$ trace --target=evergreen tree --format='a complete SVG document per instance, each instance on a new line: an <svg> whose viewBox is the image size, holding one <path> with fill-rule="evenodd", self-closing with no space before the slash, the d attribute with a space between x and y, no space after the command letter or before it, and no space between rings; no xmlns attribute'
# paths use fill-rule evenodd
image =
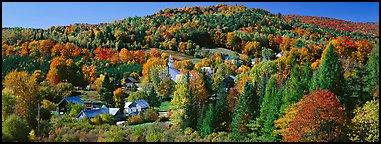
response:
<svg viewBox="0 0 381 144"><path fill-rule="evenodd" d="M193 102L193 95L192 88L189 86L190 76L188 71L185 76L186 76L186 87L188 87L189 91L188 101L185 105L185 117L186 117L184 122L184 126L187 127L191 127L192 129L196 129L197 127L197 120L195 106Z"/></svg>
<svg viewBox="0 0 381 144"><path fill-rule="evenodd" d="M268 81L268 77L265 73L263 76L262 74L262 78L260 82L259 95L259 104L262 104L263 102L264 97L267 83Z"/></svg>
<svg viewBox="0 0 381 144"><path fill-rule="evenodd" d="M208 73L204 70L202 70L202 78L205 84L205 86L204 84L206 90L207 90L208 97L210 97L213 93L212 82L210 77L205 73Z"/></svg>
<svg viewBox="0 0 381 144"><path fill-rule="evenodd" d="M250 100L250 96L248 92L247 92L251 86L250 82L245 82L245 86L246 92L241 96L239 100L239 104L236 104L234 112L231 126L232 132L232 138L237 141L243 139L248 131L248 128L245 126L248 124L250 115L249 107L248 103Z"/></svg>
<svg viewBox="0 0 381 144"><path fill-rule="evenodd" d="M274 120L278 118L280 106L281 104L282 94L280 90L277 90L281 87L278 87L277 80L277 75L272 75L267 85L265 95L260 111L259 124L263 126L261 131L263 132L262 138L267 139L271 141L275 141L275 137L273 136L272 131L275 130L274 124Z"/></svg>
<svg viewBox="0 0 381 144"><path fill-rule="evenodd" d="M101 96L101 100L105 102L108 106L112 106L113 105L113 101L112 99L113 95L112 84L108 75L109 74L106 74L103 81L102 82L102 86L99 93Z"/></svg>
<svg viewBox="0 0 381 144"><path fill-rule="evenodd" d="M296 64L295 64L289 78L286 83L285 93L282 99L282 103L280 109L281 115L283 114L286 109L290 106L290 104L298 102L302 97L303 95L302 87L303 83L300 83L301 81L299 74L300 70L298 65Z"/></svg>
<svg viewBox="0 0 381 144"><path fill-rule="evenodd" d="M371 51L368 62L366 65L366 73L367 73L364 79L365 80L365 84L367 84L365 87L365 91L369 93L371 95L369 96L374 98L372 99L377 99L378 101L379 93L379 45L378 45ZM364 99L368 100L373 98L366 97Z"/></svg>
<svg viewBox="0 0 381 144"><path fill-rule="evenodd" d="M305 63L303 66L302 71L301 82L301 86L303 93L303 95L305 95L309 93L310 84L312 76L311 70L311 66L309 62L308 61L307 59Z"/></svg>
<svg viewBox="0 0 381 144"><path fill-rule="evenodd" d="M243 97L247 97L247 103L248 109L250 113L249 114L249 118L252 119L253 119L259 116L260 103L259 105L260 98L257 94L257 88L256 83L253 83L249 82L246 86L245 84L244 90Z"/></svg>
<svg viewBox="0 0 381 144"><path fill-rule="evenodd" d="M214 106L213 104L209 104L209 110L206 114L205 119L204 117L203 121L200 134L202 138L203 138L208 135L212 133L213 131L214 133L214 126L213 126L215 122L215 117L216 119L215 114Z"/></svg>
<svg viewBox="0 0 381 144"><path fill-rule="evenodd" d="M231 122L231 113L229 109L228 110L227 95L227 91L225 88L223 83L220 83L220 86L217 90L217 98L215 111L216 115L216 121L215 128L216 126L216 131L221 131L226 130L228 125L227 124L230 120Z"/></svg>
<svg viewBox="0 0 381 144"><path fill-rule="evenodd" d="M344 97L344 88L346 87L346 83L344 78L343 75L343 70L340 61L338 60L338 56L331 42L329 45L325 50L322 57L322 61L319 67L314 74L313 78L312 79L312 84L310 90L311 91L316 90L317 87L321 88L322 90L327 89L332 92L339 97L340 101L344 104L345 107L349 106L348 99Z"/></svg>
<svg viewBox="0 0 381 144"><path fill-rule="evenodd" d="M201 131L202 127L202 125L205 113L206 113L205 106L205 104L203 104L202 107L201 112L197 120L197 127L196 125L197 131Z"/></svg>
<svg viewBox="0 0 381 144"><path fill-rule="evenodd" d="M351 105L346 107L348 111L353 111L356 106L360 106L364 104L365 104L366 101L372 100L372 96L365 90L366 87L369 83L364 80L364 76L366 77L368 76L362 65L355 65L355 70L352 71L351 74L352 73L347 80L348 84L348 88L345 92L348 97L349 95Z"/></svg>
<svg viewBox="0 0 381 144"><path fill-rule="evenodd" d="M152 87L149 94L149 98L148 103L151 105L149 106L155 107L159 107L160 105L160 103L156 92L154 88L155 87Z"/></svg>

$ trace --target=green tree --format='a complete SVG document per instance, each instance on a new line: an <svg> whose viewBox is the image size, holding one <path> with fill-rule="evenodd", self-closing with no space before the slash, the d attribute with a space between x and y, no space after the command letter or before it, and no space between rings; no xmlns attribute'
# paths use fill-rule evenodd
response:
<svg viewBox="0 0 381 144"><path fill-rule="evenodd" d="M205 104L203 104L202 107L200 115L197 120L197 126L196 127L198 131L201 131L202 127L203 120L206 112Z"/></svg>
<svg viewBox="0 0 381 144"><path fill-rule="evenodd" d="M292 71L290 76L286 83L286 86L284 95L282 98L282 103L280 109L281 114L283 114L286 109L292 104L298 102L303 96L302 83L300 83L301 81L299 74L300 72L299 66L296 64L295 64Z"/></svg>
<svg viewBox="0 0 381 144"><path fill-rule="evenodd" d="M301 85L300 83L301 87L302 91L303 91L303 95L305 95L309 93L310 83L312 82L310 82L312 77L311 66L307 59L305 63L302 68Z"/></svg>
<svg viewBox="0 0 381 144"><path fill-rule="evenodd" d="M147 93L143 91L138 91L130 93L127 99L128 102L133 102L133 101L142 99L144 100L148 100L149 98Z"/></svg>
<svg viewBox="0 0 381 144"><path fill-rule="evenodd" d="M158 107L160 106L160 102L158 98L158 96L154 88L155 87L152 87L148 95L148 102L150 105L150 106L154 107Z"/></svg>
<svg viewBox="0 0 381 144"><path fill-rule="evenodd" d="M368 62L366 65L366 71L367 73L364 79L366 84L365 91L367 91L373 98L374 99L378 99L379 95L379 45L378 45L371 51ZM364 98L367 99L367 100L372 98Z"/></svg>
<svg viewBox="0 0 381 144"><path fill-rule="evenodd" d="M108 106L112 106L113 104L113 99L112 101L113 93L112 84L108 75L109 74L106 74L103 81L102 82L102 87L100 89L99 93L101 96L101 100L105 102Z"/></svg>
<svg viewBox="0 0 381 144"><path fill-rule="evenodd" d="M328 46L325 50L322 57L322 61L318 69L316 70L312 79L312 84L310 90L311 91L316 90L317 86L318 87L322 89L327 89L332 92L339 97L340 100L346 108L347 107L351 105L348 102L349 99L344 97L344 88L346 87L346 83L344 78L343 75L343 71L341 63L338 59L338 56L331 42Z"/></svg>
<svg viewBox="0 0 381 144"><path fill-rule="evenodd" d="M221 83L220 82L220 86L217 90L217 99L215 111L217 119L216 120L216 131L220 131L227 130L228 126L228 122L230 122L232 118L232 114L230 110L229 109L227 99L227 90L223 85L225 84Z"/></svg>
<svg viewBox="0 0 381 144"><path fill-rule="evenodd" d="M54 92L55 96L54 97L54 101L57 101L58 102L64 98L71 96L74 94L74 87L71 83L65 82L62 82L58 83L58 84L54 86Z"/></svg>
<svg viewBox="0 0 381 144"><path fill-rule="evenodd" d="M65 106L67 107L69 112L68 115L70 117L75 117L83 110L85 110L85 106L82 104L76 104L70 103Z"/></svg>
<svg viewBox="0 0 381 144"><path fill-rule="evenodd" d="M251 97L250 96L250 90L251 86L250 82L246 81L244 86L246 90L243 94L239 99L239 103L237 104L235 104L235 109L233 114L233 118L231 126L232 132L232 139L236 141L241 140L246 137L247 132L248 134L248 128L245 126L248 124L250 116L249 103Z"/></svg>
<svg viewBox="0 0 381 144"><path fill-rule="evenodd" d="M7 88L6 88L2 90L2 122L4 122L8 115L12 114L13 112L14 114L14 107L16 103L16 97L13 93L12 91Z"/></svg>
<svg viewBox="0 0 381 144"><path fill-rule="evenodd" d="M163 73L160 77L160 82L157 86L156 89L157 87L157 91L159 95L159 96L163 97L168 96L170 96L174 90L175 86L175 84L171 78L171 76L167 73Z"/></svg>
<svg viewBox="0 0 381 144"><path fill-rule="evenodd" d="M99 115L101 122L102 120L102 124L107 124L114 125L115 123L114 116L110 114L101 114Z"/></svg>
<svg viewBox="0 0 381 144"><path fill-rule="evenodd" d="M215 117L216 119L215 114L214 106L213 104L209 104L209 109L207 113L206 114L205 119L204 117L203 121L200 134L202 138L203 138L208 135L212 133L213 131L214 133Z"/></svg>
<svg viewBox="0 0 381 144"><path fill-rule="evenodd" d="M189 127L193 129L197 128L197 117L196 117L197 115L195 109L195 105L190 101L185 104L185 116L184 125L185 127ZM189 95L188 99L191 100L193 99L193 93L191 88L189 88ZM189 81L189 76L188 79Z"/></svg>
<svg viewBox="0 0 381 144"><path fill-rule="evenodd" d="M28 141L28 137L30 130L30 129L26 121L20 117L14 114L12 114L6 119L4 123L2 123L2 141L5 142L26 142Z"/></svg>
<svg viewBox="0 0 381 144"><path fill-rule="evenodd" d="M272 75L266 87L266 90L264 98L260 111L259 124L263 126L261 131L263 132L262 138L267 139L271 141L275 141L276 139L272 133L273 130L275 130L274 123L274 119L275 121L278 117L279 113L279 109L281 104L282 95L280 88L277 83L277 75Z"/></svg>

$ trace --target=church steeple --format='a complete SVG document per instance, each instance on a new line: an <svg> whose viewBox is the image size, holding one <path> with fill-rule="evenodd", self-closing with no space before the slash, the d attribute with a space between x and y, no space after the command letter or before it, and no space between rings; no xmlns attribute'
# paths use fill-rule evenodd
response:
<svg viewBox="0 0 381 144"><path fill-rule="evenodd" d="M173 60L171 54L169 57L168 67L171 67L169 68L173 67Z"/></svg>

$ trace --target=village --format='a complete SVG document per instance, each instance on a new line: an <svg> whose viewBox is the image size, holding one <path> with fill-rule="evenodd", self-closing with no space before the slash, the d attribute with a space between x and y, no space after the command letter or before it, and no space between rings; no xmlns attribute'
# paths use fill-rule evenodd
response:
<svg viewBox="0 0 381 144"><path fill-rule="evenodd" d="M109 114L113 116L116 125L125 126L128 119L141 113L143 115L146 110L151 107L147 100L141 99L133 101L125 101L123 109L112 107L107 107L105 102L97 101L85 101L79 96L70 96L64 98L57 103L56 111L52 111L50 112L59 116L64 114L68 112L67 104L72 104L83 105L84 109L80 111L76 117L77 120L84 118L92 119L102 114ZM175 81L175 82L183 76L178 69L174 68L172 56L170 54L167 69L167 71L170 76L171 80ZM137 87L137 90L143 91L143 89L139 87L139 81L132 77L126 77L122 89L128 89L133 87ZM234 87L235 83L236 77L232 75L223 78L224 85L226 86L226 91L230 88ZM171 109L166 106L164 110L169 109L166 111L158 111L158 119L164 117L168 120L170 116L168 113ZM211 67L203 67L201 68L211 79L213 74ZM234 60L230 55L224 56L225 60L230 60L234 63ZM213 96L208 99L215 101L217 97ZM250 60L254 66L255 63L255 59ZM170 99L165 103L170 104ZM160 107L157 109L161 109ZM192 75L189 76L192 77ZM89 87L86 88L89 89Z"/></svg>
<svg viewBox="0 0 381 144"><path fill-rule="evenodd" d="M368 10L375 5L373 13L378 14L378 4L315 3L311 4L295 3L296 9L285 3L279 4L235 3L154 3L62 3L14 4L5 2L9 23L2 28L2 142L9 142L350 142L379 142L379 24L376 18L371 21L357 22L347 17L370 16L369 12L357 7L361 5ZM295 12L304 8L311 11L318 10L312 17L306 12ZM332 15L347 10L345 19ZM285 12L287 7L294 13ZM350 15L351 11L359 15ZM85 6L87 13L83 12Z"/></svg>

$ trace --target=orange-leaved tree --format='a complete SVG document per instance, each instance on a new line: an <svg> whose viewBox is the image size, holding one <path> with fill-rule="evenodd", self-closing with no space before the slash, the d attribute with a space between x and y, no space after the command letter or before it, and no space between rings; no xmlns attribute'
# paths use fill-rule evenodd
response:
<svg viewBox="0 0 381 144"><path fill-rule="evenodd" d="M306 95L297 103L295 108L293 107L289 108L286 112L284 117L275 121L275 126L282 129L278 130L275 130L274 133L277 133L283 136L282 141L291 142L305 142L309 141L318 142L339 141L343 141L346 121L345 109L340 102L337 96L333 93L327 90L319 89L307 95Z"/></svg>

